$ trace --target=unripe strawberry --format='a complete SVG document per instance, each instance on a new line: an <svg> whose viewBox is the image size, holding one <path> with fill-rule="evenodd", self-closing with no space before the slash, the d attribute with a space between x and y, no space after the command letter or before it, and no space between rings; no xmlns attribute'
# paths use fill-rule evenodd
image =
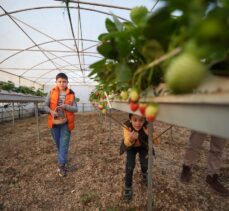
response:
<svg viewBox="0 0 229 211"><path fill-rule="evenodd" d="M158 110L159 109L155 106L153 105L149 105L146 107L145 114L146 120L150 122L154 121L156 117Z"/></svg>
<svg viewBox="0 0 229 211"><path fill-rule="evenodd" d="M169 88L175 92L173 93L186 93L190 92L198 86L203 79L207 71L207 70L206 66L199 61L196 57L192 55L187 53L183 53L172 61L168 68L165 76L165 80Z"/></svg>
<svg viewBox="0 0 229 211"><path fill-rule="evenodd" d="M138 91L135 89L131 89L130 94L129 96L131 101L134 102L138 101L139 97Z"/></svg>
<svg viewBox="0 0 229 211"><path fill-rule="evenodd" d="M121 91L120 95L123 100L127 100L128 98L128 92L126 91Z"/></svg>

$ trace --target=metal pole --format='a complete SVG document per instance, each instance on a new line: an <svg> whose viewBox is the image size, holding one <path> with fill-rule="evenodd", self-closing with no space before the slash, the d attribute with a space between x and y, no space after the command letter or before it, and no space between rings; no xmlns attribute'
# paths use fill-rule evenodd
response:
<svg viewBox="0 0 229 211"><path fill-rule="evenodd" d="M148 179L147 196L147 211L152 211L152 161L153 163L152 154L153 141L152 143L153 137L153 123L150 122L148 125L149 134L148 139Z"/></svg>
<svg viewBox="0 0 229 211"><path fill-rule="evenodd" d="M21 104L18 104L18 109L19 107L18 112L18 119L21 119L21 111L20 113L21 109Z"/></svg>
<svg viewBox="0 0 229 211"><path fill-rule="evenodd" d="M12 104L12 124L13 122L12 129L12 135L9 141L9 144L10 148L11 148L14 137L15 122L14 109L14 101Z"/></svg>
<svg viewBox="0 0 229 211"><path fill-rule="evenodd" d="M1 113L2 119L1 117L2 121L0 122L4 122L4 117L3 116L4 110L7 110L3 107L1 112L3 113Z"/></svg>
<svg viewBox="0 0 229 211"><path fill-rule="evenodd" d="M23 117L23 103L22 105L22 109L21 114L23 120L24 115Z"/></svg>
<svg viewBox="0 0 229 211"><path fill-rule="evenodd" d="M12 116L13 126L13 130L15 126L14 110L14 101L12 104Z"/></svg>
<svg viewBox="0 0 229 211"><path fill-rule="evenodd" d="M37 128L38 142L38 143L40 147L40 139L39 126L39 122L38 109L38 103L34 103L35 109L35 114L36 118Z"/></svg>
<svg viewBox="0 0 229 211"><path fill-rule="evenodd" d="M111 118L109 118L109 142L111 142ZM109 114L111 117L111 109L109 109Z"/></svg>

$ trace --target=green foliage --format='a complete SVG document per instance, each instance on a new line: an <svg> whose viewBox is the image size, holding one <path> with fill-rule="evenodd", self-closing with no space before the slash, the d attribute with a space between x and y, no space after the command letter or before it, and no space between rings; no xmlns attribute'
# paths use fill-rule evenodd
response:
<svg viewBox="0 0 229 211"><path fill-rule="evenodd" d="M192 0L188 1L172 0L163 0L164 6L154 12L150 12L144 7L140 6L132 9L130 13L130 21L122 22L113 14L113 20L107 19L105 23L107 31L99 36L101 43L98 47L98 51L104 58L90 66L92 71L90 76L100 83L107 92L114 92L118 93L123 89L127 89L131 87L136 87L139 91L143 91L150 86L156 86L164 81L164 76L170 63L177 58L175 55L163 60L159 62L154 62L162 57L178 49L181 49L179 53L187 53L192 55L208 67L213 63L220 61L228 63L229 45L229 8L228 1L224 0L219 1L215 0Z"/></svg>
<svg viewBox="0 0 229 211"><path fill-rule="evenodd" d="M75 101L78 102L80 102L80 98L75 97Z"/></svg>
<svg viewBox="0 0 229 211"><path fill-rule="evenodd" d="M15 91L16 88L13 82L10 81L6 82L2 82L1 80L0 85L0 90L13 91Z"/></svg>
<svg viewBox="0 0 229 211"><path fill-rule="evenodd" d="M143 23L143 25L147 16L148 12L147 8L143 6L138 6L140 7L136 7L132 9L130 15L131 19L135 24L139 25Z"/></svg>
<svg viewBox="0 0 229 211"><path fill-rule="evenodd" d="M29 87L23 86L15 87L14 83L10 81L6 82L4 82L0 81L0 90L12 91L20 93L33 95L38 96L46 96L47 94L48 93L44 93L44 90L40 88L39 89L35 91L34 88L35 87Z"/></svg>

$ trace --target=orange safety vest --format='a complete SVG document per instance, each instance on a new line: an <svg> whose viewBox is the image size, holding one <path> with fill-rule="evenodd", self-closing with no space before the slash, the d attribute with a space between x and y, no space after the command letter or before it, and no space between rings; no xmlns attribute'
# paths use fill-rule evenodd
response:
<svg viewBox="0 0 229 211"><path fill-rule="evenodd" d="M51 110L55 110L58 105L59 92L59 88L58 87L54 87L50 92L50 104L49 106ZM64 110L67 119L68 129L70 131L74 128L74 124L75 116L73 112L71 112ZM75 97L74 92L70 89L67 88L66 91L65 104L70 105L72 106L75 99ZM48 115L48 127L51 128L53 127L52 117L50 113Z"/></svg>

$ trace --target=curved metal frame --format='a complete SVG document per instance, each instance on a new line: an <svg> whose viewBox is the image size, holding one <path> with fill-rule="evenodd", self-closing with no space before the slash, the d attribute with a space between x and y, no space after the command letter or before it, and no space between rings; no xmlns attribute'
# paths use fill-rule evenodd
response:
<svg viewBox="0 0 229 211"><path fill-rule="evenodd" d="M7 13L7 14L0 14L0 17L4 16L8 14L11 15L12 14L28 11L33 10L48 9L56 9L61 8L66 9L66 7L64 6L47 6L43 7L37 7L24 9L12 11ZM81 10L86 10L95 12L105 14L111 16L113 15L111 14L110 13L99 10L88 8L86 8L80 7ZM118 18L125 21L129 21L128 20L119 16L115 16ZM70 6L68 7L71 9L78 9L78 7Z"/></svg>
<svg viewBox="0 0 229 211"><path fill-rule="evenodd" d="M51 43L56 42L70 40L74 40L71 38L67 38L69 39L61 39L50 41L45 42L35 45L29 47L24 49L9 56L0 62L0 64L4 63L6 61L16 55L23 52L31 49L35 47ZM84 41L97 42L99 41L91 40L83 39Z"/></svg>
<svg viewBox="0 0 229 211"><path fill-rule="evenodd" d="M11 13L12 14L23 12L31 10L48 9L54 9L61 8L65 9L67 7L63 6L47 6L43 7L37 7L24 9L7 12L4 12L6 13L0 15L0 17L7 15L10 17ZM40 46L46 44L54 42L58 42L64 40L75 40L73 39L58 39L60 40L55 40L42 43L36 45L36 44L20 51L13 54L9 56L0 62L0 64L4 63L4 62L18 54L25 51L30 49L36 47L40 48ZM80 7L81 10L86 10L95 12L112 16L112 14L99 10L87 8ZM69 9L79 9L79 7L70 6ZM83 40L87 41L98 42L93 40L79 39L75 39L78 40ZM122 20L127 21L126 19L119 16L116 17L120 19ZM23 76L28 70L21 75L21 76L17 76L19 77ZM105 6L101 4L96 6ZM124 9L122 8L116 8L119 9ZM88 56L92 56L92 55L86 55ZM52 60L54 59L50 59L48 61ZM93 55L94 56L92 57L96 57L96 56ZM34 65L32 68L35 67ZM98 58L102 58L100 57L98 57ZM58 57L61 58L63 57ZM89 4L91 4L90 2ZM43 61L42 63L44 63Z"/></svg>

